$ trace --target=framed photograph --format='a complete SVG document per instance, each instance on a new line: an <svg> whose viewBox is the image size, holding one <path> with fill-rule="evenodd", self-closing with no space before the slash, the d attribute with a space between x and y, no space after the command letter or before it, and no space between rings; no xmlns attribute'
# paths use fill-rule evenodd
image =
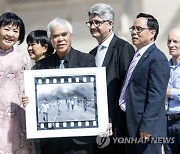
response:
<svg viewBox="0 0 180 154"><path fill-rule="evenodd" d="M71 137L80 136L95 136L101 133L106 131L108 124L108 110L107 99L106 76L106 72L104 67L99 68L93 67L87 68L76 68L60 69L28 70L24 71L25 89L25 96L29 96L29 102L26 108L26 120L27 138Z"/></svg>

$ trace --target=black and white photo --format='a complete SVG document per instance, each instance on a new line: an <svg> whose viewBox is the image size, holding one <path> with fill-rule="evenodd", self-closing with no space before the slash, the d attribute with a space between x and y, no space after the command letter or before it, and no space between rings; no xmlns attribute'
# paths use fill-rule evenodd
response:
<svg viewBox="0 0 180 154"><path fill-rule="evenodd" d="M102 132L105 131L108 123L107 93L106 88L106 79L105 68L73 68L71 69L57 70L53 69L49 70L31 70L25 71L25 91L26 95L30 96L30 103L27 105L26 110L27 137L30 138L58 137L81 136L90 136L97 135Z"/></svg>

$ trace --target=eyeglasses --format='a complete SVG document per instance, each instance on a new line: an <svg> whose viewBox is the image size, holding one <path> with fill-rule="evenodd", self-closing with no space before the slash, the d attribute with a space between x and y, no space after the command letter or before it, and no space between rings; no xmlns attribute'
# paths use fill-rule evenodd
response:
<svg viewBox="0 0 180 154"><path fill-rule="evenodd" d="M103 24L104 23L110 20L97 21L99 20L91 20L93 21L86 22L86 25L89 27L93 26L91 25L93 24L96 28Z"/></svg>
<svg viewBox="0 0 180 154"><path fill-rule="evenodd" d="M141 33L143 31L147 29L148 29L150 28L145 28L138 26L133 26L129 28L129 30L131 33L135 30L137 33Z"/></svg>

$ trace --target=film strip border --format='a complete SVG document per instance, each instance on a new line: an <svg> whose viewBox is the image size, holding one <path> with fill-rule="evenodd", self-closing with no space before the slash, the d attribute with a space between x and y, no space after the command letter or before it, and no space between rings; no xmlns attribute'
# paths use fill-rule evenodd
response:
<svg viewBox="0 0 180 154"><path fill-rule="evenodd" d="M57 122L53 123L55 122L40 123L39 124L38 130L51 129L71 129L76 128L74 129L79 128L97 128L98 126L98 125L97 121L93 120L95 121L78 121L62 122Z"/></svg>
<svg viewBox="0 0 180 154"><path fill-rule="evenodd" d="M95 75L79 75L77 76L67 76L51 77L37 77L35 78L35 82L37 85L40 84L53 84L62 83L60 84L67 83L84 83L93 82L91 83L95 82Z"/></svg>

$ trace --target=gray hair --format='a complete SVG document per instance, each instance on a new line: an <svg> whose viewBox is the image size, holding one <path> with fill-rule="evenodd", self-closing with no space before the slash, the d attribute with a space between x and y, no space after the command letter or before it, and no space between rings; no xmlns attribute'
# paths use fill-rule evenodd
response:
<svg viewBox="0 0 180 154"><path fill-rule="evenodd" d="M66 20L61 18L56 18L51 21L50 22L47 27L47 34L50 39L51 32L53 28L59 26L59 25L63 25L67 27L68 31L72 34L73 34L73 28L69 21Z"/></svg>
<svg viewBox="0 0 180 154"><path fill-rule="evenodd" d="M104 20L110 20L114 21L114 11L112 7L108 4L102 3L96 3L98 4L94 4L90 9L88 13L89 17L91 15L97 15Z"/></svg>

